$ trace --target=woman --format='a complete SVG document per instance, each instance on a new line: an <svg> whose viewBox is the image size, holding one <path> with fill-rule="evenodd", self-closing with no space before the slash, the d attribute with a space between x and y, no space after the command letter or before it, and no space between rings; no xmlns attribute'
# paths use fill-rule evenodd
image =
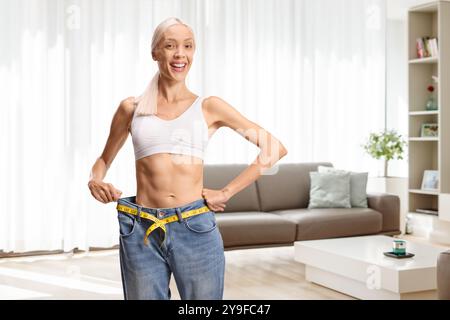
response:
<svg viewBox="0 0 450 320"><path fill-rule="evenodd" d="M117 201L118 218L120 229L120 262L125 299L170 299L171 293L169 287L170 277L173 272L181 299L223 299L225 258L222 238L216 224L215 212L224 210L229 199L253 182L266 170L287 153L283 145L260 126L248 120L224 100L214 96L209 97L197 96L186 87L185 80L192 64L195 50L195 41L192 29L178 18L168 18L157 26L152 39L152 57L158 64L159 69L143 94L137 98L129 97L121 102L113 118L108 139L102 153L93 166L88 185L93 197L103 203ZM261 149L259 156L250 166L221 190L203 189L203 155L209 139L223 125L232 128ZM120 198L122 192L103 180L113 160L131 133L136 161L137 193L135 197Z"/></svg>

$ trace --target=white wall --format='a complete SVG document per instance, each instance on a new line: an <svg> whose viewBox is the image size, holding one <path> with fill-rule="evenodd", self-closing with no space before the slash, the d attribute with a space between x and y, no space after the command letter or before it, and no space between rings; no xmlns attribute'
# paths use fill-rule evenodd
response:
<svg viewBox="0 0 450 320"><path fill-rule="evenodd" d="M387 109L386 113L387 129L396 129L406 141L408 134L408 128L407 81L407 61L406 38L406 22L399 20L387 20L387 43L386 62L387 74L386 82L387 86L386 91L386 99ZM404 160L394 160L389 163L389 175L395 176L408 177L407 156L407 149L404 149Z"/></svg>

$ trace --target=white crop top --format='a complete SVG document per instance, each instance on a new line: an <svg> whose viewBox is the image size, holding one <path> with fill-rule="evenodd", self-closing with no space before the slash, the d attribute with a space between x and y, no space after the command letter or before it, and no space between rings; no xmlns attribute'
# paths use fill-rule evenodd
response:
<svg viewBox="0 0 450 320"><path fill-rule="evenodd" d="M137 116L135 111L131 124L131 132L135 156L136 160L158 153L169 153L189 155L203 159L206 148L209 140L208 127L202 111L202 103L205 97L198 96L194 102L188 109L175 119L169 120L165 120L160 118L155 115L143 116Z"/></svg>

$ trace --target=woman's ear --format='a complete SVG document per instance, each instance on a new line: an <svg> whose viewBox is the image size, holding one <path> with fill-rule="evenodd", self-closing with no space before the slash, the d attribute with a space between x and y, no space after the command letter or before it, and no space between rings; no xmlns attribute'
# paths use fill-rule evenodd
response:
<svg viewBox="0 0 450 320"><path fill-rule="evenodd" d="M156 55L154 51L151 52L152 58L154 61L157 61L157 59Z"/></svg>

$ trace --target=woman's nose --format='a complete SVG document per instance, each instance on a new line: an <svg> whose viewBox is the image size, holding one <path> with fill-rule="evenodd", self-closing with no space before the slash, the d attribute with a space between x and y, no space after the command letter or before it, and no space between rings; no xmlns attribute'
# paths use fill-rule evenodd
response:
<svg viewBox="0 0 450 320"><path fill-rule="evenodd" d="M180 48L176 50L175 55L175 56L180 57L178 56L183 56L183 57L185 56L184 52L184 48Z"/></svg>

